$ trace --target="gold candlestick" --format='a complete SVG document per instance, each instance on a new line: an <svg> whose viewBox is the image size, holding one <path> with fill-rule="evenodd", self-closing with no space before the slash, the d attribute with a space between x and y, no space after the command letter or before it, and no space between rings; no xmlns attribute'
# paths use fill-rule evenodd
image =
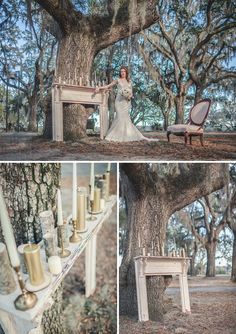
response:
<svg viewBox="0 0 236 334"><path fill-rule="evenodd" d="M21 275L20 268L21 267L14 267L15 272L16 272L19 284L22 291L22 294L18 296L14 302L16 309L23 311L33 308L37 302L37 295L32 292L30 292L26 290L24 282Z"/></svg>
<svg viewBox="0 0 236 334"><path fill-rule="evenodd" d="M94 217L93 212L94 205L94 201L92 200L90 200L90 217L88 219L89 221L93 221L96 220L96 217Z"/></svg>
<svg viewBox="0 0 236 334"><path fill-rule="evenodd" d="M59 226L58 227L58 231L59 231L58 235L60 240L61 250L59 253L59 256L62 258L68 257L71 253L71 251L67 249L65 249L63 237L63 233L65 233L65 229L64 231L65 226L61 225Z"/></svg>
<svg viewBox="0 0 236 334"><path fill-rule="evenodd" d="M77 243L81 241L82 239L77 233L76 228L77 224L77 220L72 220L73 228L73 233L71 237L69 239L70 242L73 243Z"/></svg>

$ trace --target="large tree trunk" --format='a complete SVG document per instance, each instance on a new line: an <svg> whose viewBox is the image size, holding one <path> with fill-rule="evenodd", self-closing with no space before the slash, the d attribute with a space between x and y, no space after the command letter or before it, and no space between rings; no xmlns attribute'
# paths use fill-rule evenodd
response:
<svg viewBox="0 0 236 334"><path fill-rule="evenodd" d="M161 201L156 200L157 195L155 190L155 186L148 188L141 193L137 191L124 173L121 173L121 180L127 208L128 215L129 227L126 232L125 246L125 250L120 272L120 310L121 314L137 315L137 301L135 281L134 262L133 257L141 255L143 246L149 252L153 244L157 251L157 255L161 255L161 250L164 245L165 239L166 227L170 213L166 210L165 199ZM149 307L149 311L150 319L155 320L159 319L163 312L164 305L163 301L164 291L166 287L166 281L161 277L153 277L147 279L147 288ZM141 241L141 249L138 244L139 234Z"/></svg>
<svg viewBox="0 0 236 334"><path fill-rule="evenodd" d="M68 83L71 82L78 84L79 82L79 77L83 77L83 85L86 85L87 76L90 80L92 76L91 70L93 61L96 53L95 40L88 34L76 32L72 32L70 35L66 35L61 39L59 48L57 72L57 81L60 76L62 82ZM65 104L63 112L63 117L64 139L67 140L76 140L86 136L86 127L88 118L95 110L89 106L84 106L76 104ZM48 131L51 121L50 112L47 111L47 115L45 123L45 128L44 132L48 137L49 131Z"/></svg>
<svg viewBox="0 0 236 334"><path fill-rule="evenodd" d="M211 241L213 242L207 243L206 247L207 253L207 262L206 277L215 277L215 264L216 246L216 241Z"/></svg>
<svg viewBox="0 0 236 334"><path fill-rule="evenodd" d="M190 268L190 275L192 276L196 276L197 274L195 266L196 257L198 249L197 243L198 242L194 241L193 251L191 255Z"/></svg>
<svg viewBox="0 0 236 334"><path fill-rule="evenodd" d="M184 108L185 98L186 98L184 94L182 94L175 97L176 116L175 119L175 124L183 124L184 122Z"/></svg>
<svg viewBox="0 0 236 334"><path fill-rule="evenodd" d="M165 241L166 225L169 218L173 213L191 203L205 194L213 192L214 190L222 188L228 180L228 165L224 164L125 164L121 164L121 192L125 199L127 207L127 216L126 235L124 255L120 269L120 310L121 314L133 315L137 313L137 307L134 268L134 256L140 255L140 250L138 247L138 233L140 234L143 246L150 248L153 242L157 249L157 254L160 254L160 250ZM162 317L163 313L163 302L164 292L169 280L169 276L165 280L162 278L149 278L147 284L150 319L154 320Z"/></svg>
<svg viewBox="0 0 236 334"><path fill-rule="evenodd" d="M37 132L37 100L36 96L32 96L29 100L29 117L28 121L29 121L28 127L28 131L33 132Z"/></svg>
<svg viewBox="0 0 236 334"><path fill-rule="evenodd" d="M231 280L234 282L236 282L236 229L232 230L234 236L233 247L232 261L232 265Z"/></svg>
<svg viewBox="0 0 236 334"><path fill-rule="evenodd" d="M38 213L44 210L55 209L55 200L57 189L60 183L60 164L36 163L22 163L18 164L10 163L6 164L4 163L0 165L0 183L2 186L4 195L9 212L17 245L28 242L37 243L41 240L42 236L41 227L38 218ZM42 321L45 333L65 333L62 324L61 313L62 289L60 288L53 294L53 299L56 301L51 308L44 313ZM0 241L4 241L1 228L0 229Z"/></svg>

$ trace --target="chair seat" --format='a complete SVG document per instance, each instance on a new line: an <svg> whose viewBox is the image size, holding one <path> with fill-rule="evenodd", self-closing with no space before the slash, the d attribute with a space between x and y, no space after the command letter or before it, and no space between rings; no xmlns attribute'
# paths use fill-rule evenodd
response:
<svg viewBox="0 0 236 334"><path fill-rule="evenodd" d="M183 133L188 132L186 133L201 134L203 133L203 128L202 128L197 125L179 124L175 124L177 125L172 125L167 128L167 132L176 133Z"/></svg>

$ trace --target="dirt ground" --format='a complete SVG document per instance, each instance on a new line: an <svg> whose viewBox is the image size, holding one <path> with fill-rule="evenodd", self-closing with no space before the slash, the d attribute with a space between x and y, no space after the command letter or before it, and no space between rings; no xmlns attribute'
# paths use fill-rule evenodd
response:
<svg viewBox="0 0 236 334"><path fill-rule="evenodd" d="M125 160L154 160L158 161L163 160L188 160L201 160L205 161L210 160L236 160L236 133L205 133L205 146L201 147L199 139L193 137L193 146L189 145L185 146L182 137L171 137L171 143L167 143L166 133L160 132L154 132L152 133L144 133L146 136L159 139L158 143L145 141L122 143L112 143L104 140L100 140L99 136L91 136L75 142L65 142L59 143L50 141L31 133L1 133L0 138L0 160L5 161L32 160L46 161L69 160L91 161L106 160L124 161Z"/></svg>
<svg viewBox="0 0 236 334"><path fill-rule="evenodd" d="M179 289L178 280L175 278L166 292L166 312L162 323L154 322L150 321L141 323L136 319L123 316L120 317L120 334L132 333L133 334L236 334L236 284L231 282L229 276L218 276L215 278L210 278L198 277L189 279L189 285L191 308L191 314L183 314L181 311L181 305Z"/></svg>

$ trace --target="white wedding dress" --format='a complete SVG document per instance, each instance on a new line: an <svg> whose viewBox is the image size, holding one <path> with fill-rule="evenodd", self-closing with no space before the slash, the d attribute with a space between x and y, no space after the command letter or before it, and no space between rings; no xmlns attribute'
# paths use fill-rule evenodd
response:
<svg viewBox="0 0 236 334"><path fill-rule="evenodd" d="M118 92L115 101L115 106L116 114L113 122L111 126L106 135L105 139L109 141L124 142L135 141L146 140L151 141L151 139L144 137L141 133L135 126L132 122L129 115L129 110L131 106L131 102L127 99L121 94L123 89L128 89L132 91L132 86L130 81L118 79L116 82L118 87Z"/></svg>

